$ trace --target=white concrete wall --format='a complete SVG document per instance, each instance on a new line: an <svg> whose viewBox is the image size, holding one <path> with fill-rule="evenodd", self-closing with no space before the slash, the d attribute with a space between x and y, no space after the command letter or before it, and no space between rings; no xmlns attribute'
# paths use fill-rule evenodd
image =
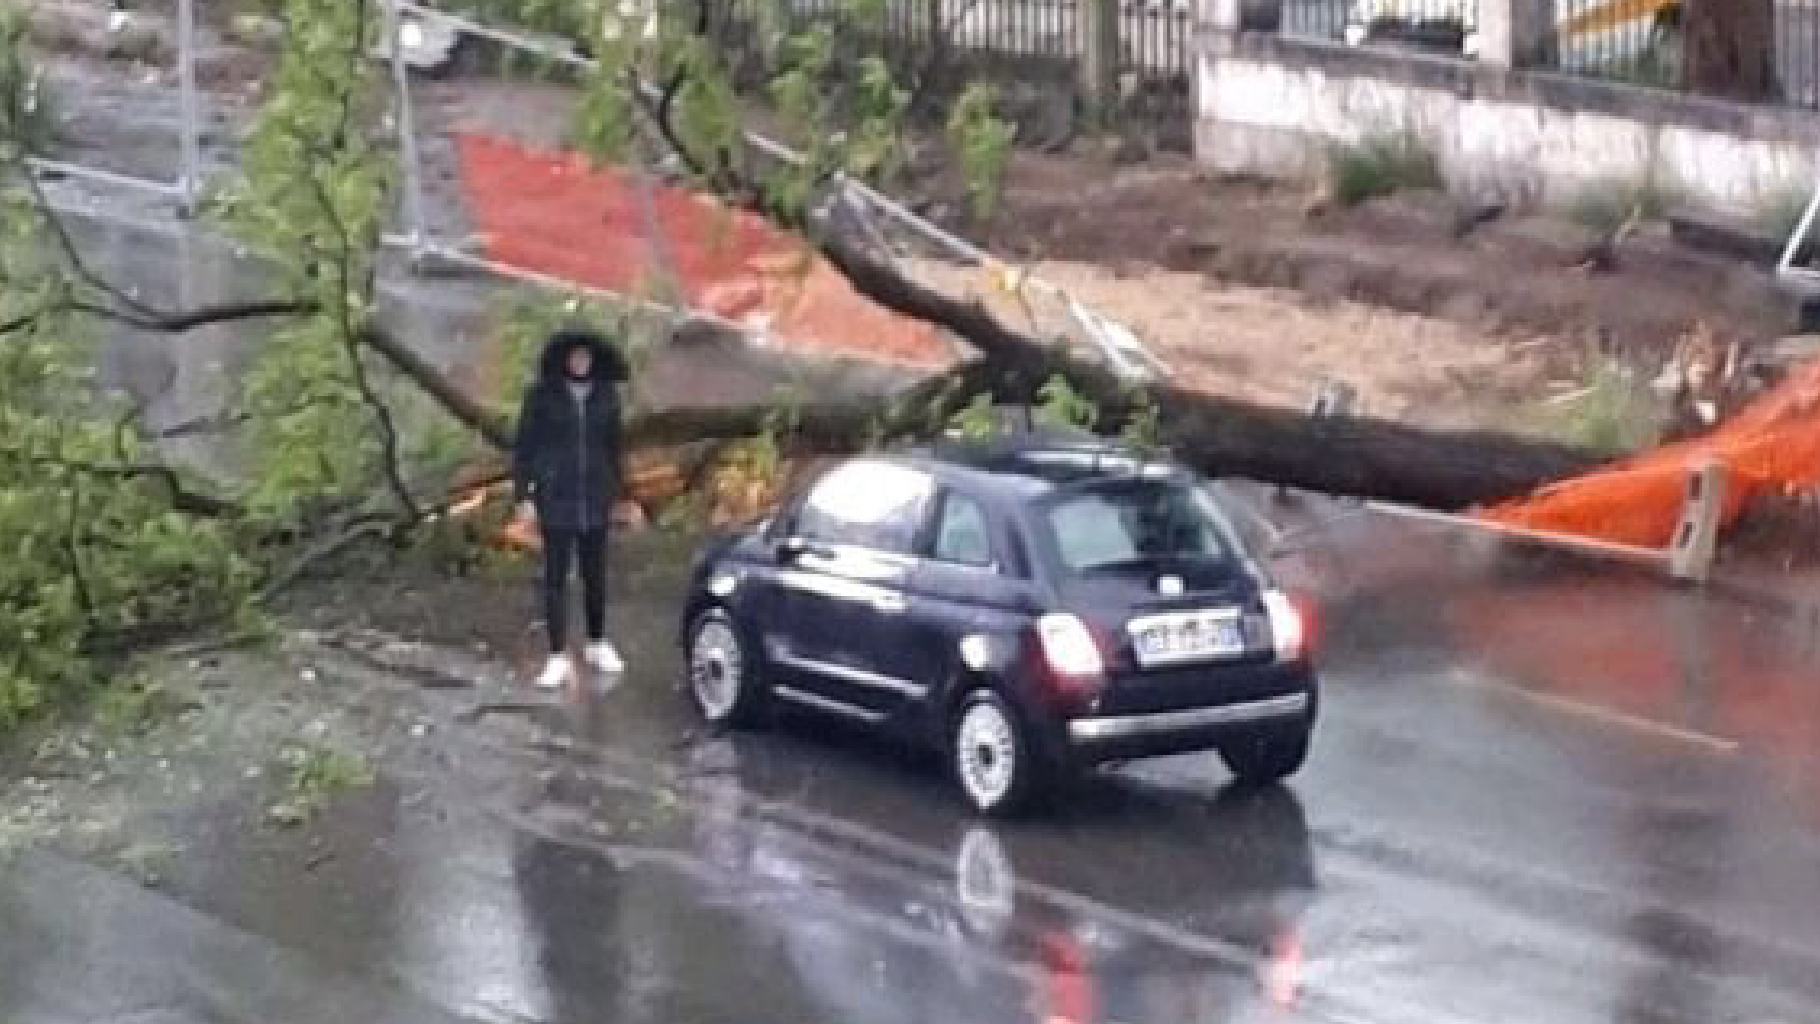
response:
<svg viewBox="0 0 1820 1024"><path fill-rule="evenodd" d="M1670 187L1697 204L1736 214L1751 214L1769 197L1814 186L1820 118L1801 112L1758 110L1619 86L1496 70L1435 58L1342 51L1329 55L1317 44L1248 37L1237 45L1209 46L1198 56L1196 148L1200 161L1220 170L1313 178L1324 170L1327 147L1373 133L1407 129L1422 138L1436 154L1451 187L1549 203L1569 203L1589 187L1652 182ZM1576 107L1575 95L1598 100Z"/></svg>

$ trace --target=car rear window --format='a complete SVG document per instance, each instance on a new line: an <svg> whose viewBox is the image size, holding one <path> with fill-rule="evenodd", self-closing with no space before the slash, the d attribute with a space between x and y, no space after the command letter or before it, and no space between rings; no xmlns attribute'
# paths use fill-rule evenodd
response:
<svg viewBox="0 0 1820 1024"><path fill-rule="evenodd" d="M1182 481L1147 481L1116 482L1068 492L1047 502L1040 517L1064 570L1079 575L1181 563L1227 563L1236 560L1235 542L1221 513L1206 492Z"/></svg>

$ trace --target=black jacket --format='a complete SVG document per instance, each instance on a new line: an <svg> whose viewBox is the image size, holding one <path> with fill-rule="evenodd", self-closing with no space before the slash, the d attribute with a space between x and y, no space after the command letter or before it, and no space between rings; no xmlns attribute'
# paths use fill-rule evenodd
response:
<svg viewBox="0 0 1820 1024"><path fill-rule="evenodd" d="M537 379L526 389L518 422L513 471L517 499L534 501L540 523L545 527L573 529L606 527L621 481L621 410L617 385L629 377L623 355L590 332L567 331L555 333L541 354ZM568 357L578 345L592 351L592 373L583 398L578 398L565 369Z"/></svg>

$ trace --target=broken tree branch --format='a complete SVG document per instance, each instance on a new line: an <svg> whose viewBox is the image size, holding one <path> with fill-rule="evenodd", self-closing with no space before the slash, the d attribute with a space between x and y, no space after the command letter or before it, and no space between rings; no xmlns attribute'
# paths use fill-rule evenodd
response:
<svg viewBox="0 0 1820 1024"><path fill-rule="evenodd" d="M226 516L240 512L239 506L228 500L190 490L184 486L180 474L172 467L153 463L141 464L110 464L68 459L16 450L0 450L0 458L44 469L52 469L95 478L156 480L167 490L171 506L174 510L188 514L210 517Z"/></svg>
<svg viewBox="0 0 1820 1024"><path fill-rule="evenodd" d="M1447 431L1364 417L1314 418L1299 410L1271 407L1163 383L1146 386L1139 395L1108 368L1008 328L979 303L957 299L922 285L844 240L823 235L816 238L819 250L859 291L894 312L947 327L968 341L997 372L999 378L990 389L1002 399L1031 399L1040 383L1056 373L1115 418L1125 418L1145 400L1156 405L1164 443L1185 462L1210 475L1240 476L1318 492L1374 498L1449 511L1520 496L1543 484L1586 471L1619 454L1488 431Z"/></svg>
<svg viewBox="0 0 1820 1024"><path fill-rule="evenodd" d="M315 311L315 303L306 300L274 299L214 304L181 311L127 310L70 296L0 322L0 336L30 328L47 317L71 313L88 315L149 333L181 334L212 326L254 320L306 315Z"/></svg>
<svg viewBox="0 0 1820 1024"><path fill-rule="evenodd" d="M439 368L381 326L368 323L361 332L361 342L386 360L395 370L418 386L456 420L496 448L510 449L514 436L504 417L467 392Z"/></svg>

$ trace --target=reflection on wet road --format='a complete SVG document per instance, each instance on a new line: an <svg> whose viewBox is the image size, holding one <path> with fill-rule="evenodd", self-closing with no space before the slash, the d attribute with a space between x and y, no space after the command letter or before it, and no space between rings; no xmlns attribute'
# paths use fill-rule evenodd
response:
<svg viewBox="0 0 1820 1024"><path fill-rule="evenodd" d="M22 1024L74 1020L498 1021L1099 1022L1264 1021L1681 1024L1797 1022L1820 1003L1820 773L1820 702L1809 627L1692 593L1476 547L1404 525L1337 524L1285 570L1330 595L1329 691L1315 759L1288 789L1232 792L1213 757L1136 764L1095 782L1058 815L999 826L971 820L926 759L879 748L809 719L760 735L702 737L675 688L671 582L631 587L615 625L638 669L603 692L548 709L546 720L463 727L446 694L411 694L445 716L426 767L404 770L324 823L334 858L321 863L206 812L186 825L194 850L156 893L52 857L27 858L0 885L0 1019Z"/></svg>

